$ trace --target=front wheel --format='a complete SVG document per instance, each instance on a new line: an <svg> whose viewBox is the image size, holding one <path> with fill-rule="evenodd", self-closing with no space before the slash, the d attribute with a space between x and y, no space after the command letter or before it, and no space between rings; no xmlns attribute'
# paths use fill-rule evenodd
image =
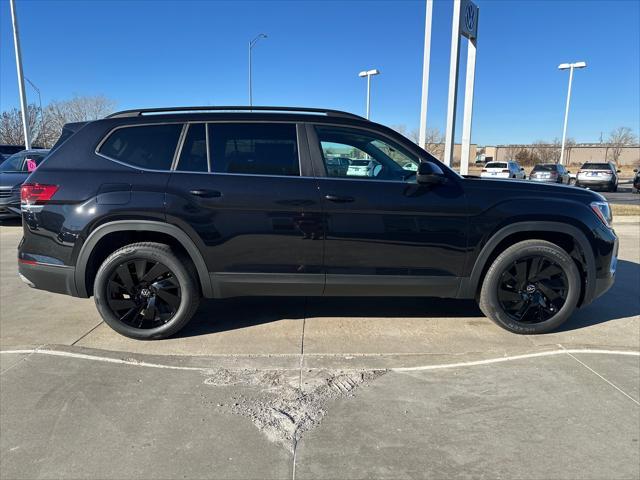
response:
<svg viewBox="0 0 640 480"><path fill-rule="evenodd" d="M522 334L536 334L545 333L555 329L567 320L576 308L581 292L581 278L577 266L567 252L553 243L541 240L526 240L518 243L508 248L497 257L488 270L481 288L479 305L484 314L498 325L512 332Z"/></svg>
<svg viewBox="0 0 640 480"><path fill-rule="evenodd" d="M180 260L172 251L169 245L145 242L127 245L112 253L101 265L96 275L94 285L94 297L96 306L104 321L117 332L128 337L138 339L158 339L165 338L177 332L187 324L197 309L199 302L199 289L194 276L187 267L188 263Z"/></svg>

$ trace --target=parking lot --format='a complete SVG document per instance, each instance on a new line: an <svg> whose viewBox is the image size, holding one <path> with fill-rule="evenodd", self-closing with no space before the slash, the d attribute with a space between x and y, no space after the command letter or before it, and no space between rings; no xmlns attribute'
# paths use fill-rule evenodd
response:
<svg viewBox="0 0 640 480"><path fill-rule="evenodd" d="M359 478L472 477L503 478L638 478L640 474L640 309L640 224L636 221L615 223L621 244L616 285L604 297L577 312L557 333L535 336L510 335L484 318L473 302L433 299L242 298L204 302L192 323L174 339L142 343L118 335L102 323L91 300L76 299L30 289L17 280L15 254L22 227L7 222L0 227L0 401L0 478Z"/></svg>

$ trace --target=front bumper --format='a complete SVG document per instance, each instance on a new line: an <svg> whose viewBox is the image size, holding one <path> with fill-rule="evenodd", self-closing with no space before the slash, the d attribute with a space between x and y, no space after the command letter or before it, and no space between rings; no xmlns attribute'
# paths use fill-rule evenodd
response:
<svg viewBox="0 0 640 480"><path fill-rule="evenodd" d="M74 296L78 296L75 284L75 268L70 266L33 263L29 263L19 260L18 265L18 269L19 275L23 282L31 287L55 293L59 293Z"/></svg>
<svg viewBox="0 0 640 480"><path fill-rule="evenodd" d="M0 218L13 217L17 216L21 216L20 203L20 198L15 199L11 198L11 199L2 198L0 201Z"/></svg>

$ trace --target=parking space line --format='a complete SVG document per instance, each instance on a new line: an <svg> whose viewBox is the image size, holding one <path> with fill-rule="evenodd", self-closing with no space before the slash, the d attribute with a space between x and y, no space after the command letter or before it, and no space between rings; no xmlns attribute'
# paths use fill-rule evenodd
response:
<svg viewBox="0 0 640 480"><path fill-rule="evenodd" d="M592 368L576 357L570 353L567 354L587 369L596 375L614 388L627 397L639 406L640 406L640 401L634 398L619 387L607 379Z"/></svg>

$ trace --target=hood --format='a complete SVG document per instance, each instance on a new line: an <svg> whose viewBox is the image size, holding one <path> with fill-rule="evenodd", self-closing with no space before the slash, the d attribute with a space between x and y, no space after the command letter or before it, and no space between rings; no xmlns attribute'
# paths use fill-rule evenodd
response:
<svg viewBox="0 0 640 480"><path fill-rule="evenodd" d="M532 182L525 180L508 180L474 177L465 177L465 184L470 186L474 189L490 191L512 197L521 197L540 196L554 198L563 198L586 203L597 201L602 201L607 202L606 198L602 195L596 192L579 187L571 186L562 184L548 183Z"/></svg>
<svg viewBox="0 0 640 480"><path fill-rule="evenodd" d="M30 173L28 172L0 172L0 188L11 188L19 186L26 180Z"/></svg>

